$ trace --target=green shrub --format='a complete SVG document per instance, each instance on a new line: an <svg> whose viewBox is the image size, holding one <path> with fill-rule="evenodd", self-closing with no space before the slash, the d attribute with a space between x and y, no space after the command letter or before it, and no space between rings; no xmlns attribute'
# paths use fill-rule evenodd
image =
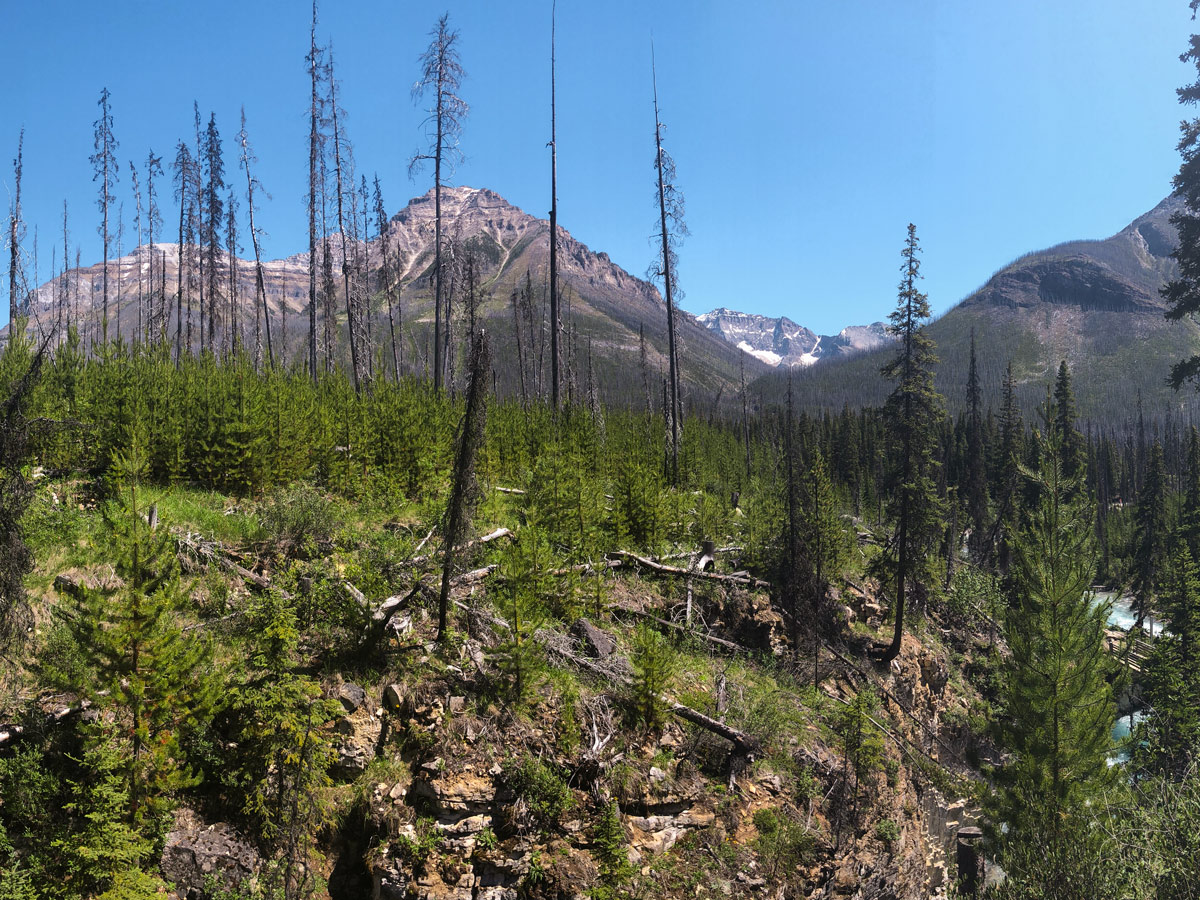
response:
<svg viewBox="0 0 1200 900"><path fill-rule="evenodd" d="M815 848L815 838L803 825L790 819L780 810L773 808L762 808L753 815L753 822L759 834L752 845L772 877L791 870L811 859Z"/></svg>
<svg viewBox="0 0 1200 900"><path fill-rule="evenodd" d="M900 833L899 827L892 819L885 819L878 822L875 829L875 836L890 849L893 844L899 839Z"/></svg>
<svg viewBox="0 0 1200 900"><path fill-rule="evenodd" d="M675 651L666 638L645 622L637 627L633 637L632 665L635 675L633 690L633 708L634 720L652 728L662 723L665 711L662 695L669 685L677 667L678 661Z"/></svg>
<svg viewBox="0 0 1200 900"><path fill-rule="evenodd" d="M525 805L534 823L541 828L557 826L560 816L574 805L574 798L564 779L549 765L539 758L526 756L505 771L504 780L507 785Z"/></svg>
<svg viewBox="0 0 1200 900"><path fill-rule="evenodd" d="M330 501L311 485L302 482L274 490L261 504L259 510L261 524L268 538L286 550L294 552L307 545L327 542L331 539L337 523Z"/></svg>
<svg viewBox="0 0 1200 900"><path fill-rule="evenodd" d="M401 859L412 867L415 873L422 873L430 857L438 851L442 842L441 832L435 827L431 819L423 818L417 820L415 830L415 838L400 834L393 844L395 851Z"/></svg>
<svg viewBox="0 0 1200 900"><path fill-rule="evenodd" d="M626 837L620 818L620 813L616 801L612 800L603 806L593 829L593 838L590 850L597 861L602 882L609 886L614 886L626 880L633 871L628 859Z"/></svg>

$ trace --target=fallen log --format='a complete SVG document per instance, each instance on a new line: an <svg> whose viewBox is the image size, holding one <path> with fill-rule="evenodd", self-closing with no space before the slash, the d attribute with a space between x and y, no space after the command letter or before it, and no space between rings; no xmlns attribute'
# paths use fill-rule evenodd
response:
<svg viewBox="0 0 1200 900"><path fill-rule="evenodd" d="M514 532L508 528L502 527L490 533L479 538L457 545L453 552L458 553L479 545L486 544L501 538L514 536ZM444 553L444 550L439 550L433 553L422 556L414 556L407 561L407 565L416 565L427 562Z"/></svg>
<svg viewBox="0 0 1200 900"><path fill-rule="evenodd" d="M728 640L695 630L671 621L660 618L650 613L626 607L616 607L621 611L652 621L658 624L696 637L707 642L735 652L750 654L754 652L751 648Z"/></svg>
<svg viewBox="0 0 1200 900"><path fill-rule="evenodd" d="M735 755L751 757L761 751L761 743L751 735L716 720L663 694L656 697L671 713L686 721L732 742ZM630 679L615 675L608 669L594 661L571 653L545 639L542 631L534 636L553 654L588 672L610 681L614 680L627 687L631 684Z"/></svg>
<svg viewBox="0 0 1200 900"><path fill-rule="evenodd" d="M606 553L607 559L628 561L661 575L676 577L693 578L756 588L771 588L770 583L744 574L728 575L710 572L706 572L666 565L628 551L619 550Z"/></svg>
<svg viewBox="0 0 1200 900"><path fill-rule="evenodd" d="M215 562L224 568L236 574L245 581L250 582L262 590L270 590L273 586L269 578L254 572L233 561L231 554L216 542L207 542L189 532L180 533L176 532L176 543L177 551L198 557L210 563ZM279 588L275 588L283 599L292 600L291 594Z"/></svg>
<svg viewBox="0 0 1200 900"><path fill-rule="evenodd" d="M39 733L49 727L60 724L66 719L90 709L93 705L92 701L85 699L45 714L40 727L35 733ZM28 727L18 724L0 725L0 748L9 743L13 743L30 732ZM109 695L109 690L97 692L96 697L103 697Z"/></svg>

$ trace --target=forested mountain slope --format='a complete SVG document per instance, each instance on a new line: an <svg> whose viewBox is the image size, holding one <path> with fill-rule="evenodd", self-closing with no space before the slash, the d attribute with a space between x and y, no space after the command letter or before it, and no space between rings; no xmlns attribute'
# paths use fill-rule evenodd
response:
<svg viewBox="0 0 1200 900"><path fill-rule="evenodd" d="M1147 416L1161 418L1169 409L1188 417L1196 405L1190 391L1174 392L1164 383L1172 363L1200 348L1200 329L1193 322L1167 322L1159 288L1176 270L1170 254L1178 239L1169 218L1181 202L1174 195L1105 240L1068 242L1023 256L998 271L978 290L927 327L938 348L937 386L954 410L963 404L972 331L975 335L984 402L996 407L1006 364L1012 362L1020 404L1028 411L1041 401L1060 361L1066 359L1075 378L1081 418L1094 423L1120 425L1135 416L1139 393ZM890 389L878 371L891 352L882 349L793 375L796 401L809 408L878 405ZM786 375L771 372L756 384L766 398L779 401L785 392Z"/></svg>

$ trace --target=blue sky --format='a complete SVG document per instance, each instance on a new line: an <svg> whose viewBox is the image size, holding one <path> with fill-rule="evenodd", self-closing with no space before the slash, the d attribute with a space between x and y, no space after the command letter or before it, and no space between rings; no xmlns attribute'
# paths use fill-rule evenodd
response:
<svg viewBox="0 0 1200 900"><path fill-rule="evenodd" d="M826 2L770 0L559 0L559 221L575 236L639 276L653 257L654 204L650 48L653 35L662 110L692 233L680 252L683 307L697 313L722 305L791 318L822 332L883 318L894 304L904 226L915 221L924 250L924 286L937 313L960 301L1000 266L1021 253L1073 238L1108 236L1162 199L1179 164L1174 148L1182 115L1174 90L1196 74L1177 60L1193 27L1185 0L1011 0L996 5L952 0ZM0 49L9 73L0 123L0 192L7 207L18 131L26 127L23 196L29 255L38 225L40 274L48 276L52 245L61 246L61 208L69 202L72 244L81 243L85 262L99 260L98 214L88 158L99 90L111 89L129 248L133 245L129 158L142 165L151 147L169 161L175 142L191 133L193 100L218 119L231 167L240 106L246 109L260 177L273 199L260 210L268 257L295 253L306 245L306 76L309 6L304 0L176 1L7 3ZM545 217L548 206L549 0L324 0L318 38L333 41L359 168L379 175L391 212L429 188L431 177L407 178L407 158L419 147L422 113L409 96L429 30L443 10L460 31L468 117L455 183L494 189L527 211Z"/></svg>

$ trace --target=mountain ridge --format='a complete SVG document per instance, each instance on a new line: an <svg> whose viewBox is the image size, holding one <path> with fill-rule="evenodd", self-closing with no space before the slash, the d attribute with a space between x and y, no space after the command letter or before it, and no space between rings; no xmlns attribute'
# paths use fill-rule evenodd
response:
<svg viewBox="0 0 1200 900"><path fill-rule="evenodd" d="M582 395L594 369L597 386L610 398L643 394L667 367L666 310L658 288L624 269L603 252L594 252L559 225L559 258L564 354L568 394ZM460 186L442 188L444 236L476 253L484 295L480 310L500 354L516 357L513 300L528 276L536 295L529 337L536 351L536 383L544 388L549 366L546 291L549 223L523 211L491 189ZM405 371L422 371L428 363L433 316L431 293L434 227L432 188L389 217L386 233L392 254L399 259L400 355ZM743 363L750 378L761 374L767 366L749 359L698 323L693 315L679 309L678 325L682 381L697 397L721 395L739 385ZM176 242L154 244L153 264L148 244L109 262L110 333L132 334L138 332L138 274L152 267L159 286L166 271L168 336L178 327L175 296L180 254ZM268 306L277 332L287 320L285 356L290 362L304 357L308 310L308 250L263 262ZM102 263L67 272L67 295L79 322L98 330ZM389 325L379 272L381 236L365 243L347 240L349 255L366 250L370 258L371 322L377 352L385 345ZM64 276L59 275L36 290L31 327L48 330L57 316ZM236 258L239 328L253 325L254 261ZM339 358L345 358L348 342L342 281L338 277L333 307ZM515 392L520 380L512 365L497 365L497 386ZM333 270L339 272L343 261L339 234L328 237ZM229 255L218 253L222 291L228 294ZM647 378L639 373L643 333L648 367ZM461 331L462 307L456 299L453 332ZM228 328L231 309L219 308L219 328Z"/></svg>
<svg viewBox="0 0 1200 900"><path fill-rule="evenodd" d="M1200 418L1195 391L1173 392L1165 383L1171 362L1200 350L1200 328L1193 321L1167 322L1159 288L1178 271L1170 255L1178 239L1170 217L1184 202L1172 194L1110 236L1095 240L1071 240L1025 254L997 270L982 286L926 326L940 359L934 380L952 412L963 408L971 339L974 333L985 405L999 409L1000 388L1007 364L1012 363L1017 396L1029 422L1038 422L1036 410L1062 359L1072 371L1081 420L1105 427L1126 427L1140 403L1148 419ZM803 370L794 381L796 402L807 408L840 410L844 405L880 406L892 387L879 373L888 353L878 348L857 357ZM782 402L786 384L780 373L768 373L754 384L764 402Z"/></svg>
<svg viewBox="0 0 1200 900"><path fill-rule="evenodd" d="M861 326L847 326L835 335L820 335L785 316L772 317L721 307L695 317L698 321L749 355L773 367L806 367L825 359L874 349L890 340L883 321Z"/></svg>

